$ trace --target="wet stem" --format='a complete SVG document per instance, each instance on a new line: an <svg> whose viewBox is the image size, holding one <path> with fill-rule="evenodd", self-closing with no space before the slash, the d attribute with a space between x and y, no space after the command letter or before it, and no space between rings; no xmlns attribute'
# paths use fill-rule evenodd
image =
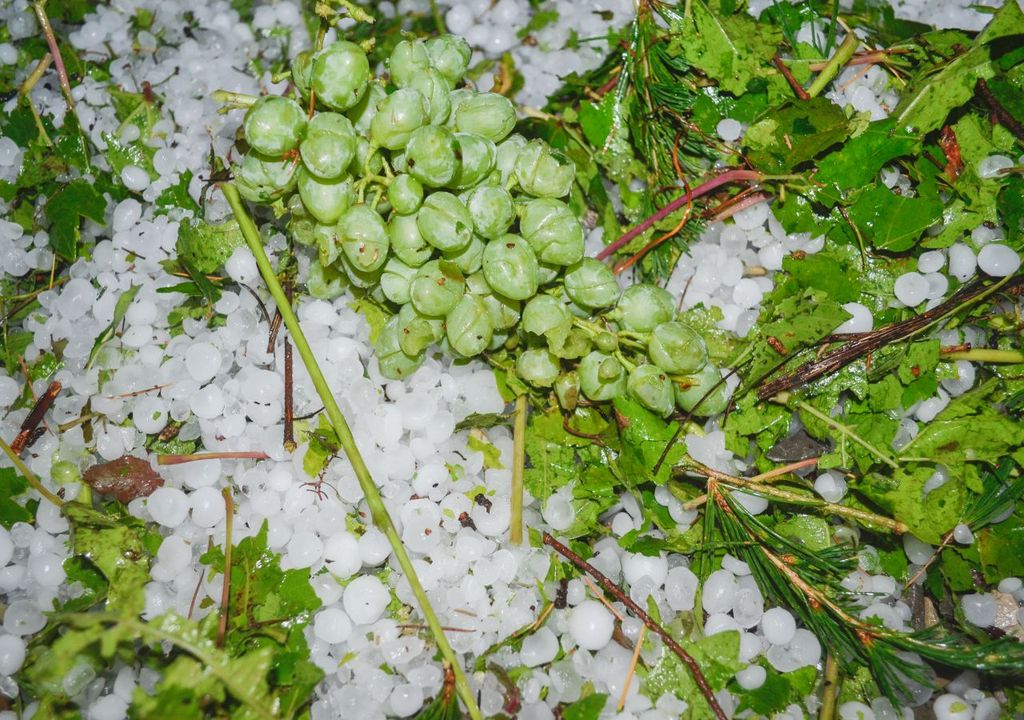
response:
<svg viewBox="0 0 1024 720"><path fill-rule="evenodd" d="M343 450L350 462L366 500L374 523L385 535L419 605L422 614L446 663L454 671L456 689L470 717L474 720L483 719L458 658L448 641L405 549L400 537L358 448L348 424L335 399L303 332L264 249L257 228L245 207L236 187L226 183L220 187L238 222L245 241L255 258L261 274L280 312L296 348L325 407L325 411Z"/></svg>

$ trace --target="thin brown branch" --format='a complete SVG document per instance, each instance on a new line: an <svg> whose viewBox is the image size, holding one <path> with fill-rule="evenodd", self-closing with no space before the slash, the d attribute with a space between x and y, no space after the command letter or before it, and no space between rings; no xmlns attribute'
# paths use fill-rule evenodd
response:
<svg viewBox="0 0 1024 720"><path fill-rule="evenodd" d="M727 717L714 694L695 659L673 638L671 634L655 621L619 587L606 576L574 552L547 533L543 537L543 542L574 564L578 568L593 577L602 588L629 609L651 631L658 635L663 641L689 669L695 682L718 720L727 720Z"/></svg>
<svg viewBox="0 0 1024 720"><path fill-rule="evenodd" d="M799 82L795 78L790 70L785 64L780 56L776 53L772 59L773 63L789 84L799 99L804 100L811 99L807 92Z"/></svg>
<svg viewBox="0 0 1024 720"><path fill-rule="evenodd" d="M979 281L963 288L947 300L933 308L907 320L890 324L870 333L865 334L821 356L802 365L793 371L761 385L757 390L758 400L764 400L838 371L858 359L889 344L904 340L920 332L936 321L981 299L1000 289L1007 290L1024 283L1024 273L993 284Z"/></svg>
<svg viewBox="0 0 1024 720"><path fill-rule="evenodd" d="M52 26L46 13L43 0L34 0L32 6L40 26L47 42L60 83L61 87L69 112L76 115L76 110L69 79Z"/></svg>
<svg viewBox="0 0 1024 720"><path fill-rule="evenodd" d="M992 111L993 116L1020 141L1024 142L1024 125L1010 114L1010 113L998 100L994 95L984 79L979 79L976 86L976 90Z"/></svg>
<svg viewBox="0 0 1024 720"><path fill-rule="evenodd" d="M262 451L227 451L225 452L209 452L177 455L173 454L161 454L157 455L157 465L175 465L214 459L242 459L265 460L270 459L269 455Z"/></svg>

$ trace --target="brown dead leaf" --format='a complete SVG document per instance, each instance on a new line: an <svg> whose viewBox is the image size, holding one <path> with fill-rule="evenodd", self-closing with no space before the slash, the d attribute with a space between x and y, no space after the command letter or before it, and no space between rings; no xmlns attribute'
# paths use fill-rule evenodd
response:
<svg viewBox="0 0 1024 720"><path fill-rule="evenodd" d="M126 455L114 460L94 466L85 471L83 480L97 492L103 495L111 495L121 502L126 503L140 497L147 497L164 484L163 478L153 470L148 461L130 455Z"/></svg>

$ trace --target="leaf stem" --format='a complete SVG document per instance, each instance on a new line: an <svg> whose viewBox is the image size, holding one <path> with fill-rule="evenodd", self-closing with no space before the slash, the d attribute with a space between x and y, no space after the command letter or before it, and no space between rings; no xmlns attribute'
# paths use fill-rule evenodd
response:
<svg viewBox="0 0 1024 720"><path fill-rule="evenodd" d="M296 348L325 407L325 411L341 445L350 462L366 500L374 523L380 528L387 538L424 616L442 656L455 674L457 691L472 720L482 720L482 716L462 668L431 605L376 485L372 478L341 410L336 401L268 258L256 227L235 187L227 183L220 186L239 224L242 234L254 256L260 271L279 310Z"/></svg>
<svg viewBox="0 0 1024 720"><path fill-rule="evenodd" d="M68 109L72 114L76 115L76 109L69 80L60 51L58 43L51 24L45 10L45 0L34 0L31 4L47 42L59 80L60 84Z"/></svg>
<svg viewBox="0 0 1024 720"><path fill-rule="evenodd" d="M837 660L834 652L829 652L826 658L822 690L822 703L819 709L818 720L835 720L836 702L839 686L839 669Z"/></svg>
<svg viewBox="0 0 1024 720"><path fill-rule="evenodd" d="M819 95L853 56L861 42L854 32L850 31L833 56L822 69L807 91L808 98L813 98Z"/></svg>
<svg viewBox="0 0 1024 720"><path fill-rule="evenodd" d="M0 437L0 448L8 457L32 488L34 489L42 496L59 508L64 505L64 501L54 493L47 489L9 445Z"/></svg>
<svg viewBox="0 0 1024 720"><path fill-rule="evenodd" d="M524 393L516 398L514 415L513 438L514 442L511 487L511 508L510 543L514 545L522 544L523 536L522 519L524 491L525 447L525 440L528 409L527 397Z"/></svg>
<svg viewBox="0 0 1024 720"><path fill-rule="evenodd" d="M216 643L217 648L223 648L225 643L229 613L230 597L230 584L233 548L232 539L234 507L233 499L230 487L225 487L222 491L225 507L225 535L224 568L222 579L222 593L219 613Z"/></svg>
<svg viewBox="0 0 1024 720"><path fill-rule="evenodd" d="M253 105L259 98L258 96L249 94L236 92L220 89L213 91L212 96L214 100L227 106L233 108L247 108Z"/></svg>
<svg viewBox="0 0 1024 720"><path fill-rule="evenodd" d="M157 464L162 466L175 465L217 459L242 459L265 460L270 459L269 455L262 451L227 451L223 452L208 452L188 454L157 454Z"/></svg>
<svg viewBox="0 0 1024 720"><path fill-rule="evenodd" d="M984 348L974 348L967 350L958 350L942 354L943 359L950 360L963 360L986 363L996 363L1015 364L1024 363L1024 352L1013 350L1007 350Z"/></svg>

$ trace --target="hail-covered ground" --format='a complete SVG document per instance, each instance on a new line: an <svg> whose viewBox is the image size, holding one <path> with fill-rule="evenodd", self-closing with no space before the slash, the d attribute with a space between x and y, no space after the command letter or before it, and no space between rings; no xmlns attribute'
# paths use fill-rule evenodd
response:
<svg viewBox="0 0 1024 720"><path fill-rule="evenodd" d="M226 319L217 327L186 319L183 333L171 338L168 317L182 297L159 291L178 282L159 263L174 256L179 216L154 214L153 200L191 170L191 193L198 198L210 154L229 156L241 115L219 113L213 90L255 93L284 87L248 74L249 59L292 54L308 41L297 3L260 4L251 22L242 22L228 2L127 0L99 9L69 38L78 52L114 54L109 84L86 78L73 89L80 121L99 148L105 132L119 131L107 84L138 92L147 82L164 97L163 116L153 130L155 180L139 167L126 167L121 180L136 196L112 206L106 227L87 222L83 233L96 249L70 267L68 281L38 297L42 307L24 323L34 338L24 354L29 362L59 341L66 341L52 423L73 425L60 434L45 433L26 456L31 469L51 486L54 457L89 465L129 454L145 456L144 441L172 419L183 423L178 439L199 439L209 451L265 450L270 460L207 461L160 469L165 485L129 507L134 515L157 524L165 536L146 591L146 618L171 610L196 617L217 610L221 577L202 578L199 557L208 544L225 542L224 485L236 488L234 542L269 524L269 543L286 567L309 568L323 606L308 630L313 660L326 672L311 713L314 719L413 717L444 683L432 646L387 611L393 595L410 606L414 600L381 532L344 530L369 515L350 465L342 458L331 463L325 481L335 492L311 493L303 465L304 445L289 455L282 447L283 358L281 341L268 353L266 325L249 286L265 297L249 251L237 249L225 269L239 289L224 291L214 310ZM299 298L299 318L408 548L435 608L464 664L536 618L550 558L544 550L508 545L510 469L488 468L455 426L465 415L503 410L490 368L479 362L461 366L429 358L407 381L382 380L370 345L368 326L343 297L333 302ZM657 720L679 717L686 704L671 694L651 698L629 672L632 652L612 639L613 616L579 580L570 581L564 608L514 650L499 650L490 659L501 666L534 668L520 679L523 720L549 720L556 704L577 700L585 684L625 703L621 714L610 701L605 716ZM439 1L448 30L465 35L481 58L511 52L526 81L519 101L537 107L560 85L560 74L596 67L609 48L599 38L565 50L567 38L601 37L609 22L621 26L632 16L629 0L532 3L522 0ZM785 233L765 203L710 226L690 249L667 284L686 307L701 303L723 309L722 327L745 335L786 253L819 251L823 239ZM12 692L28 637L43 627L52 602L81 592L64 578L68 523L44 501L35 523L0 530L0 592L6 605L0 637L0 691ZM746 564L728 556L700 589L706 634L741 629L740 659L749 663L763 654L780 673L822 664L822 644L784 608L768 608ZM626 493L608 519L613 535L597 543L594 563L642 604L655 601L665 622L694 607L699 582L682 554L647 557L623 552L615 538L641 526L637 501ZM989 274L1008 274L1020 259L999 249L999 231L982 227L952 249L923 254L917 272L902 277L895 295L908 306L945 297L949 275L964 280L979 266ZM155 682L150 672L124 667L115 678L72 672L65 683L91 720L122 720L135 685ZM968 671L935 696L923 687L914 692L915 706L931 701L939 720L995 720L1001 709ZM834 82L830 98L882 117L898 100L880 69L846 70ZM846 584L863 594L863 613L905 630L911 615L894 578L856 570ZM51 266L46 234L24 235L19 225L0 219L0 266L13 277ZM963 611L972 622L1019 632L1017 604L1024 599L1020 580L1008 577L994 594L969 596ZM899 0L900 16L977 30L988 17L966 7L966 0ZM936 397L906 410L902 443L973 383L974 367L960 361L960 378L944 381ZM742 471L713 422L704 435L685 438L691 456L719 470ZM133 286L139 288L125 316L125 333L88 363L95 338L111 323L118 298ZM566 504L556 496L544 508L527 496L524 523L533 528L566 528ZM842 720L893 720L913 713L882 700L840 706ZM38 32L25 0L0 5L0 15L15 40ZM504 692L493 672L470 676L486 716L501 712ZM61 119L66 107L52 76L46 76L31 94L37 109ZM320 409L308 375L295 363L295 415ZM0 139L0 178L15 178L23 162L16 144ZM835 502L846 492L842 476L827 472L814 480L821 497ZM752 663L735 676L740 688L755 689L765 681L765 669ZM430 11L423 0L378 3L383 14ZM6 411L21 392L18 380L0 376L0 409ZM0 418L0 437L13 438L28 411L16 409ZM904 547L911 565L927 563L932 549L908 536ZM870 311L850 306L853 317L840 331L859 332L872 328ZM696 518L665 492L656 496L682 526ZM106 417L87 441L75 419L87 410ZM518 32L539 11L557 12L525 42ZM154 11L153 27L137 33L128 19L142 6ZM487 431L504 458L511 457L512 437L506 428ZM742 137L742 125L724 120L718 134L729 143ZM784 713L795 720L816 712L814 697ZM206 208L211 220L229 213L215 191ZM621 631L635 641L641 624L626 615ZM490 508L468 499L475 487L492 497ZM0 63L16 61L11 45L0 45ZM731 713L736 698L722 690L718 701ZM283 236L267 236L272 253L285 248ZM1021 161L993 157L990 170ZM589 251L601 247L600 233L590 234ZM751 511L764 511L766 503L750 498ZM655 663L661 647L641 654ZM891 185L908 182L894 170ZM467 512L475 528L458 521Z"/></svg>

